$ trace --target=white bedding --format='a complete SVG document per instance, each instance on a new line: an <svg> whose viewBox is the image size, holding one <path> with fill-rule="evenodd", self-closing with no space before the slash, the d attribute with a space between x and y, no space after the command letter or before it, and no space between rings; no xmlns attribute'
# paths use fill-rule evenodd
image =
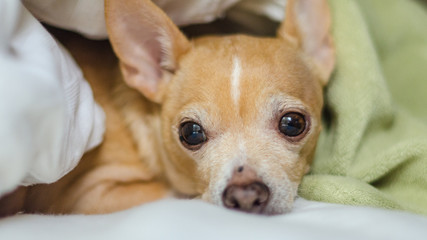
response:
<svg viewBox="0 0 427 240"><path fill-rule="evenodd" d="M20 1L0 1L0 135L0 196L20 185L29 185L39 183L52 183L73 169L81 158L84 152L92 148L101 142L104 129L104 114L102 110L95 102L89 85L83 77L81 72L72 58L50 35L32 15L21 5Z"/></svg>
<svg viewBox="0 0 427 240"><path fill-rule="evenodd" d="M294 211L289 214L271 217L252 215L228 210L196 200L166 200L144 205L120 212L104 215L84 216L80 215L66 216L19 215L0 221L0 239L80 239L104 240L117 239L147 239L151 240L160 239L201 239L205 240L234 239L256 239L260 240L291 239L313 239L320 240L341 239L376 240L383 239L387 240L398 239L423 240L427 239L427 218L402 212L393 211L363 207L354 207L314 202L298 199Z"/></svg>
<svg viewBox="0 0 427 240"><path fill-rule="evenodd" d="M247 26L255 25L251 17L247 17L250 14L261 15L276 21L281 21L284 17L284 8L287 0L178 0L153 0L153 2L163 9L174 22L176 25L183 26L194 24L207 23L224 16L226 11L232 11L231 15L233 19L242 23ZM107 38L107 31L105 26L103 0L22 0L25 5L36 17L42 21L57 27L78 32L89 38L98 39L103 39ZM234 17L233 12L237 12L245 17Z"/></svg>

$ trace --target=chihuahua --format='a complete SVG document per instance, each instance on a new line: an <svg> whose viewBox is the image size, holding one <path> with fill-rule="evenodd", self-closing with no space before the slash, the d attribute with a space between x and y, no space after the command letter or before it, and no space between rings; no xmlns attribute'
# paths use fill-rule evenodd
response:
<svg viewBox="0 0 427 240"><path fill-rule="evenodd" d="M321 126L321 115L323 103L323 90L333 70L335 60L333 42L330 31L330 16L327 0L288 0L285 21L280 25L275 38L263 38L244 35L208 36L188 40L165 13L149 0L106 0L105 9L110 42L119 62L105 63L103 57L99 57L96 64L104 64L103 70L95 69L83 58L76 57L94 91L96 99L103 107L107 115L107 128L103 145L85 155L76 169L55 184L33 186L27 191L24 209L28 212L61 213L105 213L121 210L140 204L171 196L198 198L217 205L246 212L272 215L286 213L291 209L301 180L310 168Z"/></svg>

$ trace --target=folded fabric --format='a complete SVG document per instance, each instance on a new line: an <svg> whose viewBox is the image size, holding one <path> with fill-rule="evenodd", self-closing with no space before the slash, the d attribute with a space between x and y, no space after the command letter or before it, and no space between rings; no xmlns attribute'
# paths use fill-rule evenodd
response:
<svg viewBox="0 0 427 240"><path fill-rule="evenodd" d="M427 9L421 2L404 0L391 0L386 2L379 0L330 0L333 17L333 31L337 53L337 64L335 73L326 90L326 103L324 123L311 173L303 179L299 194L307 199L345 204L364 205L405 210L427 214L427 47L427 32L425 26L427 19Z"/></svg>
<svg viewBox="0 0 427 240"><path fill-rule="evenodd" d="M238 20L244 24L249 25L253 25L253 14L265 16L273 20L279 21L283 19L284 11L283 11L286 0L185 0L154 0L152 1L165 11L175 24L182 26L193 24L198 24L211 22L226 15L226 12L232 8L237 11L252 14L252 17L239 18ZM78 32L89 38L98 39L107 39L107 34L104 17L104 0L22 0L25 5L36 17L42 21L57 27L73 31Z"/></svg>
<svg viewBox="0 0 427 240"><path fill-rule="evenodd" d="M29 185L39 183L51 183L63 176L75 167L85 151L94 147L101 142L104 129L104 114L102 110L94 101L90 87L84 79L80 70L69 54L59 45L41 25L22 5L20 1L0 1L0 15L3 19L0 23L0 196L20 185Z"/></svg>

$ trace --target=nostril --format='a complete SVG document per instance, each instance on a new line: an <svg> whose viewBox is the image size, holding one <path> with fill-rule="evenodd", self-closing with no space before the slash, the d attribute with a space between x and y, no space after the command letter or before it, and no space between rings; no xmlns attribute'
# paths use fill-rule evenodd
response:
<svg viewBox="0 0 427 240"><path fill-rule="evenodd" d="M261 205L261 203L258 198L253 204L254 207L257 207Z"/></svg>
<svg viewBox="0 0 427 240"><path fill-rule="evenodd" d="M256 187L254 188L259 192L258 199L259 203L260 201L260 205L268 201L269 199L270 193L269 189L265 184L261 183L257 183Z"/></svg>
<svg viewBox="0 0 427 240"><path fill-rule="evenodd" d="M237 199L236 199L234 195L235 187L233 186L229 186L224 190L222 200L224 205L228 208L240 208L240 206Z"/></svg>
<svg viewBox="0 0 427 240"><path fill-rule="evenodd" d="M235 209L247 212L255 212L260 213L264 209L268 202L269 198L270 192L268 188L265 184L258 182L254 182L247 185L231 185L226 188L223 193L223 198L222 198L224 206L228 208Z"/></svg>
<svg viewBox="0 0 427 240"><path fill-rule="evenodd" d="M240 207L240 206L238 202L235 198L232 198L230 206L232 207L230 208L239 209Z"/></svg>

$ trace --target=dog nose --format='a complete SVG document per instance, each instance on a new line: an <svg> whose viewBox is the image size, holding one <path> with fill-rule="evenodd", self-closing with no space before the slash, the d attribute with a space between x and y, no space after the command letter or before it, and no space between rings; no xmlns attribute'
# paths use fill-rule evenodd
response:
<svg viewBox="0 0 427 240"><path fill-rule="evenodd" d="M228 185L223 192L222 201L225 207L242 211L253 213L261 213L267 204L269 199L270 193L269 189L262 181L257 175L256 171L252 168L248 166L240 166L235 168L231 178L228 183Z"/></svg>
<svg viewBox="0 0 427 240"><path fill-rule="evenodd" d="M269 197L270 193L268 187L264 184L260 182L255 182L245 185L241 185L233 184L235 185L230 185L224 190L223 195L223 203L225 207L251 213L261 213L267 204Z"/></svg>

